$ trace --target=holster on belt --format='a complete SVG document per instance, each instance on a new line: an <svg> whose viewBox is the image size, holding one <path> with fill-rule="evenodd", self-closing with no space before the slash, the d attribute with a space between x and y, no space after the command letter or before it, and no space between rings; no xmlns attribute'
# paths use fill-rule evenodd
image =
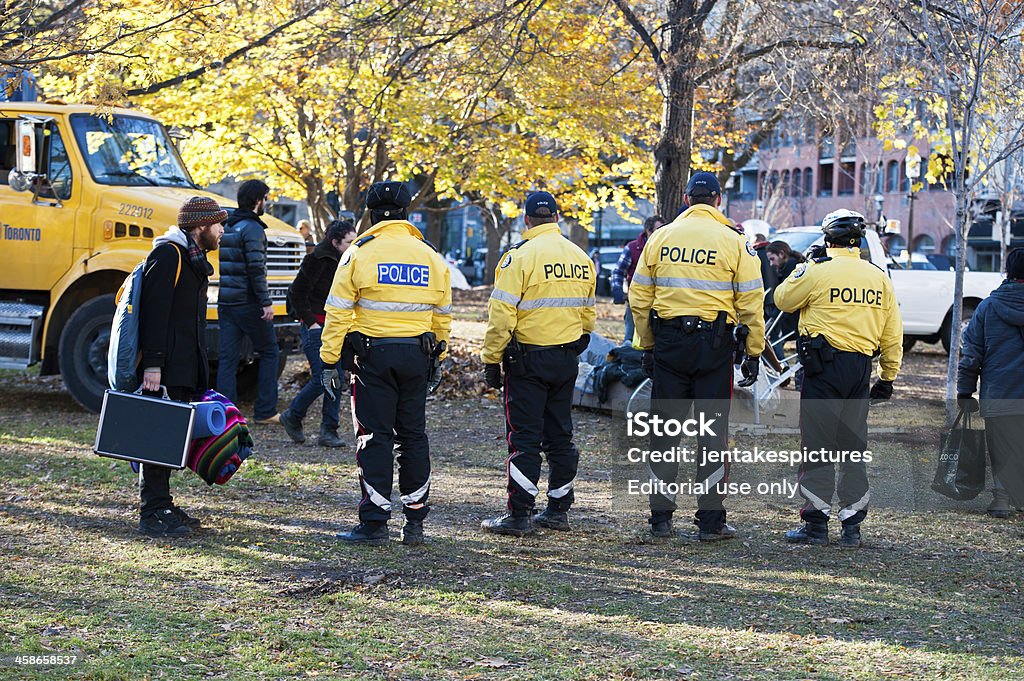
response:
<svg viewBox="0 0 1024 681"><path fill-rule="evenodd" d="M834 361L834 350L823 336L812 337L802 336L798 339L797 346L798 354L806 376L813 376L822 372L827 362Z"/></svg>
<svg viewBox="0 0 1024 681"><path fill-rule="evenodd" d="M649 319L651 330L655 335L659 332L662 327L662 321L660 317L655 310L652 309L649 314Z"/></svg>
<svg viewBox="0 0 1024 681"><path fill-rule="evenodd" d="M513 334L512 340L506 347L504 354L504 370L510 376L520 377L526 374L525 362L526 360L526 350Z"/></svg>
<svg viewBox="0 0 1024 681"><path fill-rule="evenodd" d="M419 336L421 350L429 357L433 356L437 343L435 334L430 331Z"/></svg>
<svg viewBox="0 0 1024 681"><path fill-rule="evenodd" d="M732 328L728 321L728 314L724 311L719 311L712 325L712 338L711 347L715 350L722 348L727 342L731 341Z"/></svg>
<svg viewBox="0 0 1024 681"><path fill-rule="evenodd" d="M359 332L350 332L346 334L343 342L340 355L340 363L343 369L350 371L355 371L356 342L354 336Z"/></svg>

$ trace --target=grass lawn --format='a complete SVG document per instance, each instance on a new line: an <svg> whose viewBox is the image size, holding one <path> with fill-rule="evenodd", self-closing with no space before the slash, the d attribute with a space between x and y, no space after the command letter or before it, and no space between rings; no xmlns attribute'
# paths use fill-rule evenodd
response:
<svg viewBox="0 0 1024 681"><path fill-rule="evenodd" d="M355 549L339 545L333 534L354 524L357 495L352 437L343 451L293 445L276 426L256 427L257 453L228 485L211 488L190 473L172 477L176 502L204 520L206 528L187 540L153 540L137 536L137 487L128 465L91 454L96 417L79 409L55 379L2 372L0 390L0 679L290 679L295 678L418 679L1024 679L1023 515L1002 522L984 517L985 498L962 504L927 498L876 508L864 526L866 546L859 551L785 545L778 537L796 523L795 506L745 498L730 504L730 520L741 532L735 541L706 546L683 538L656 542L646 535L645 517L614 504L611 481L614 421L607 415L576 411L577 442L582 452L572 533L549 532L523 540L480 534L479 522L504 507L503 419L494 397L480 394L428 403L434 472L428 546ZM872 483L884 490L892 479L931 473L928 421L942 409L926 389L945 359L930 351L911 355L906 401L877 417L879 425L904 424L904 432L871 443L887 458L872 470ZM71 666L17 665L15 655L77 654ZM457 327L479 339L481 302L461 307ZM602 323L611 329L621 308L604 306ZM686 525L693 502L684 498L676 525ZM281 405L298 388L285 379ZM303 369L293 358L284 379Z"/></svg>

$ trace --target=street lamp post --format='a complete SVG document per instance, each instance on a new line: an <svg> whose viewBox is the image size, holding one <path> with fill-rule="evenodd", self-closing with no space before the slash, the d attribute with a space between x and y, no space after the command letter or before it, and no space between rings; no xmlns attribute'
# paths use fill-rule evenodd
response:
<svg viewBox="0 0 1024 681"><path fill-rule="evenodd" d="M908 216L907 239L908 251L912 257L914 245L914 213L915 185L921 174L921 157L915 148L911 147L908 151L905 162L905 173L909 183L908 192Z"/></svg>

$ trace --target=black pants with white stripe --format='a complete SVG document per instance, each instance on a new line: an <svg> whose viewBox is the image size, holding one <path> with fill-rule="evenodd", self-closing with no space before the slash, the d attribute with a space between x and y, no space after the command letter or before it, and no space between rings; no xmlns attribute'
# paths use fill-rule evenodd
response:
<svg viewBox="0 0 1024 681"><path fill-rule="evenodd" d="M823 370L815 375L805 374L801 389L800 422L802 445L808 451L863 452L867 445L867 422L872 361L868 355L851 352L835 352L833 360L823 362ZM805 523L824 524L829 518L833 496L837 489L840 509L839 517L843 525L857 525L865 519L870 498L866 466L862 460L854 461L846 454L841 462L803 462L799 469L800 492L806 501L800 512ZM835 479L838 464L838 485Z"/></svg>
<svg viewBox="0 0 1024 681"><path fill-rule="evenodd" d="M718 486L728 481L729 462L705 461L702 452L727 450L729 407L733 377L733 343L725 340L716 348L711 330L696 330L688 334L670 324L658 329L655 335L652 411L666 419L685 419L692 404L695 418L702 411L715 419L714 436L697 436L698 469L694 482L707 487L708 493L698 495L695 522L702 531L717 532L725 523L724 495ZM676 508L675 498L653 493L649 498L652 524L668 519ZM674 483L678 474L678 462L660 462L650 463L651 474L664 483ZM652 437L651 450L665 451L681 443L678 436Z"/></svg>
<svg viewBox="0 0 1024 681"><path fill-rule="evenodd" d="M428 513L428 502L431 469L425 419L429 359L419 344L373 346L366 358L357 358L351 399L357 443L356 458L363 497L358 505L360 522L377 522L389 520L391 514L395 456L399 465L399 489L404 512L408 520L422 521Z"/></svg>
<svg viewBox="0 0 1024 681"><path fill-rule="evenodd" d="M572 440L572 421L571 410L573 391L578 371L578 357L572 350L565 348L550 348L525 353L521 375L509 370L509 362L505 362L505 385L506 429L509 451L507 462L508 486L508 509L514 515L529 515L533 508L538 489L542 461L541 452L546 454L549 466L548 505L558 511L567 511L575 500L573 488L580 455Z"/></svg>

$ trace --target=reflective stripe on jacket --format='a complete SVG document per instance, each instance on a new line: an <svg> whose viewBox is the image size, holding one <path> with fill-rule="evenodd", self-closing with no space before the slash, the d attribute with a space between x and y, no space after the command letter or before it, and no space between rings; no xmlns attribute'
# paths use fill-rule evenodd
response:
<svg viewBox="0 0 1024 681"><path fill-rule="evenodd" d="M595 298L596 277L594 264L580 248L562 236L557 223L546 223L527 230L522 241L502 256L495 271L495 282L488 307L489 318L481 357L485 364L500 364L505 349L514 333L519 342L534 345L559 345L573 342L596 327Z"/></svg>
<svg viewBox="0 0 1024 681"><path fill-rule="evenodd" d="M872 355L876 350L881 349L880 378L887 381L895 380L902 360L902 322L893 286L887 274L871 263L860 259L860 248L828 248L826 260L800 264L787 279L778 285L774 293L775 306L786 312L800 312L799 329L801 335L815 337L821 335L837 350Z"/></svg>
<svg viewBox="0 0 1024 681"><path fill-rule="evenodd" d="M449 269L444 259L425 241L417 228L405 220L380 221L366 232L342 255L325 305L326 319L322 335L321 359L327 365L335 365L339 360L343 341L348 332L355 331L374 338L412 337L433 331L438 341L449 341L452 307Z"/></svg>
<svg viewBox="0 0 1024 681"><path fill-rule="evenodd" d="M729 323L741 323L750 327L746 351L751 356L759 356L765 345L765 326L763 316L763 284L760 271L760 260L745 238L733 230L728 219L713 206L698 204L689 208L672 222L652 234L642 252L629 292L629 301L634 317L636 331L633 341L635 349L649 350L655 346L649 316L652 309L662 318L668 319L686 316L697 316L706 321L714 321L721 310L725 312Z"/></svg>

